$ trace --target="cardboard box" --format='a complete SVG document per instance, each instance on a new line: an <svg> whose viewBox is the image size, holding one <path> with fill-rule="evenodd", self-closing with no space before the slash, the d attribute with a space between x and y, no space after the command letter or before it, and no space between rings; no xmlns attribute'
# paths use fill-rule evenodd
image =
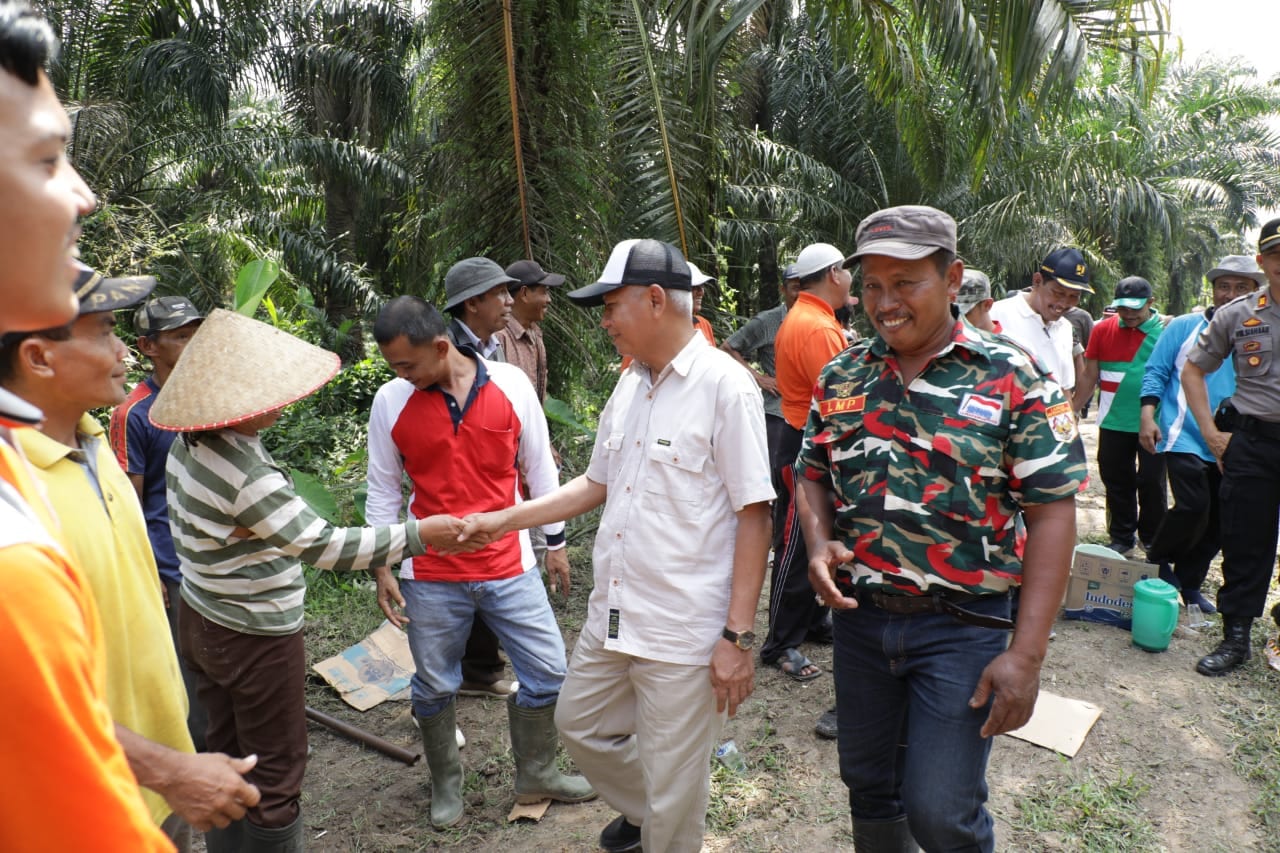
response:
<svg viewBox="0 0 1280 853"><path fill-rule="evenodd" d="M1064 604L1063 618L1091 621L1114 625L1128 630L1132 628L1133 587L1136 582L1151 577L1158 577L1158 566L1148 563L1098 555L1076 549Z"/></svg>

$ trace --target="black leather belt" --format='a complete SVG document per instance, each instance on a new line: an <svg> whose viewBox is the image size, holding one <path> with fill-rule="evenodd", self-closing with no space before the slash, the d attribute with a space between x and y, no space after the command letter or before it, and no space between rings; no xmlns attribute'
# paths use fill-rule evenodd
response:
<svg viewBox="0 0 1280 853"><path fill-rule="evenodd" d="M1280 423L1265 421L1246 414L1240 414L1236 420L1235 429L1270 439L1280 440Z"/></svg>
<svg viewBox="0 0 1280 853"><path fill-rule="evenodd" d="M918 595L892 594L864 588L856 588L854 594L860 604L870 604L886 612L901 615L928 613L945 613L966 624L1002 630L1012 630L1015 626L1013 620L974 612L962 606L974 602L1008 597L1008 593L980 595L940 590Z"/></svg>

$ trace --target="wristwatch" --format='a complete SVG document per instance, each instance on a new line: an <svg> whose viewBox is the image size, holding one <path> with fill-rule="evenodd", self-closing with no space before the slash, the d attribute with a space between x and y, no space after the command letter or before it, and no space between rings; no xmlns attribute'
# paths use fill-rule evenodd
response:
<svg viewBox="0 0 1280 853"><path fill-rule="evenodd" d="M722 631L722 637L732 643L738 648L744 651L751 651L754 647L756 638L754 632L750 630L739 632L735 632L726 627Z"/></svg>

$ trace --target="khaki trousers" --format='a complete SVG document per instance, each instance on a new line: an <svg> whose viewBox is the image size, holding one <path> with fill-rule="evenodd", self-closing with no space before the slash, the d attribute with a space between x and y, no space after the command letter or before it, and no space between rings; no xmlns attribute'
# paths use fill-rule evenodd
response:
<svg viewBox="0 0 1280 853"><path fill-rule="evenodd" d="M584 629L574 651L560 696L555 718L564 745L578 767L604 800L642 830L643 849L649 853L697 853L702 847L710 783L710 758L725 717L717 713L707 667L666 663L606 650L601 640Z"/></svg>

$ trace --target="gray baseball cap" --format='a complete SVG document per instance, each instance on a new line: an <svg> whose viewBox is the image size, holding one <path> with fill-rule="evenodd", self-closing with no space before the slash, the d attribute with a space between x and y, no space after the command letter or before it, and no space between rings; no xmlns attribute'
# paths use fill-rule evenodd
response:
<svg viewBox="0 0 1280 853"><path fill-rule="evenodd" d="M176 329L205 318L187 298L180 296L161 296L145 303L135 312L134 321L135 332L140 336L150 336L160 332Z"/></svg>
<svg viewBox="0 0 1280 853"><path fill-rule="evenodd" d="M497 286L504 286L519 282L519 280L506 273L496 262L484 257L471 257L458 262L449 269L445 277L446 300L445 309L447 310L473 297L482 295Z"/></svg>
<svg viewBox="0 0 1280 853"><path fill-rule="evenodd" d="M881 255L904 260L916 260L927 257L940 250L956 253L957 237L956 223L950 215L933 207L918 205L902 205L881 210L867 216L859 225L856 235L857 250L845 259L845 266L850 266L866 254Z"/></svg>
<svg viewBox="0 0 1280 853"><path fill-rule="evenodd" d="M1206 277L1211 283L1221 276L1231 275L1254 279L1260 285L1265 285L1267 281L1265 273L1260 270L1254 257L1243 255L1228 255L1220 260L1215 268L1208 271Z"/></svg>

